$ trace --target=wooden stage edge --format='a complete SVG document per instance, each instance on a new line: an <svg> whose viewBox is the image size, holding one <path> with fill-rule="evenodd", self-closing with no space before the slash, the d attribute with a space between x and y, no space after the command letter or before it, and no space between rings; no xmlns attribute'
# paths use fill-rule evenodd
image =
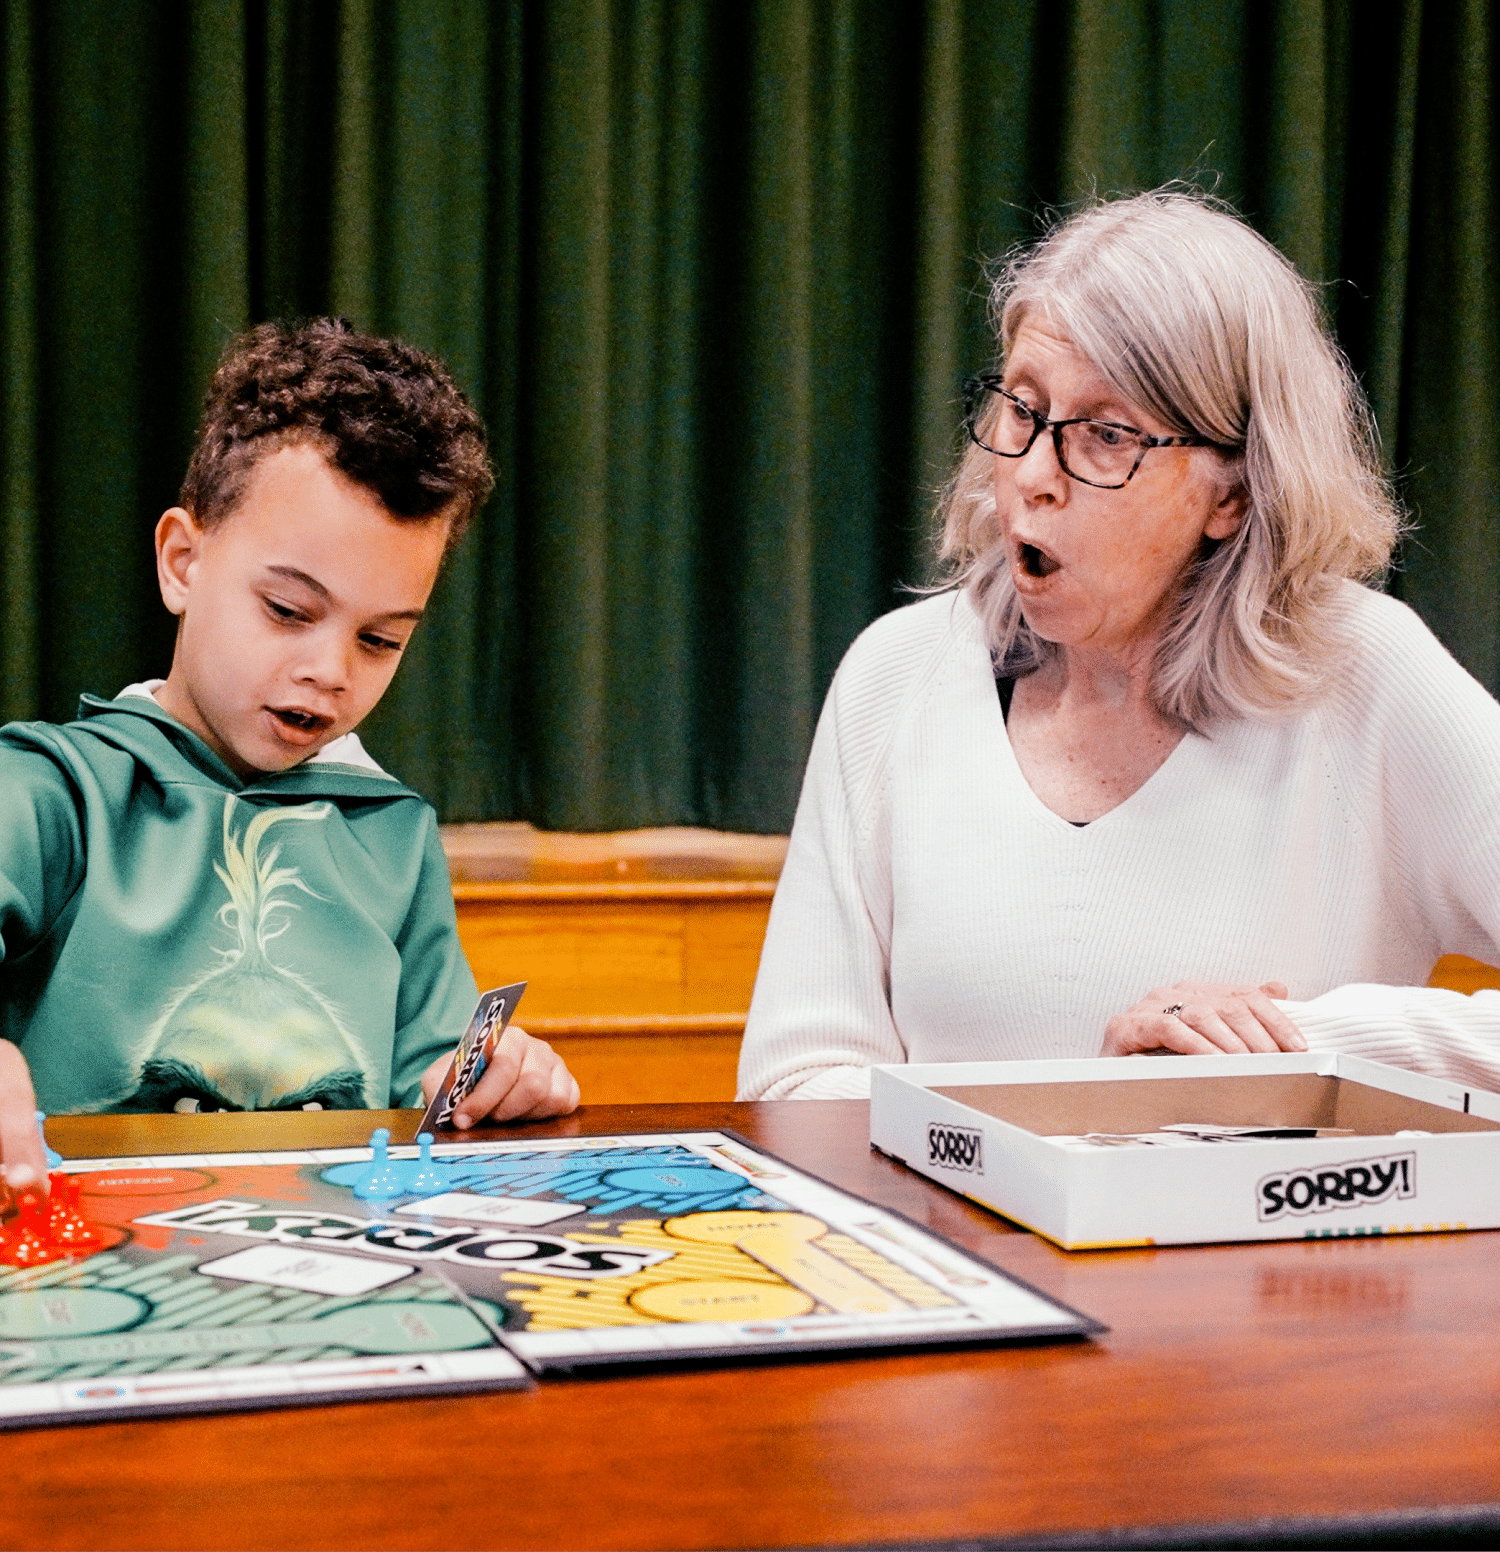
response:
<svg viewBox="0 0 1500 1552"><path fill-rule="evenodd" d="M729 1128L809 1171L911 1218L1110 1327L1088 1341L546 1380L529 1392L368 1403L10 1433L0 1439L9 1492L0 1496L0 1545L34 1547L530 1547L534 1548L1479 1546L1500 1540L1500 1347L1492 1339L1500 1296L1500 1232L1065 1253L868 1149L868 1106L856 1101L589 1107L563 1120L475 1134L520 1139ZM363 1142L375 1123L410 1138L415 1112L53 1118L52 1142L72 1156L261 1150Z"/></svg>

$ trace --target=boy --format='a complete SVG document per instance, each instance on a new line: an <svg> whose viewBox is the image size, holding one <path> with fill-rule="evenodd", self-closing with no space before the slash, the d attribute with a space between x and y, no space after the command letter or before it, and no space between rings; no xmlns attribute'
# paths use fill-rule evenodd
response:
<svg viewBox="0 0 1500 1552"><path fill-rule="evenodd" d="M409 347L357 334L340 320L260 326L230 345L214 377L180 501L156 525L161 596L180 624L168 679L129 687L111 702L85 697L75 724L14 724L0 731L0 1160L13 1190L45 1179L33 1112L374 1108L417 1103L436 1088L477 995L457 938L449 881L432 810L367 756L353 730L381 698L426 604L440 565L493 485L480 421L440 363ZM546 1044L509 1029L457 1123L565 1114L578 1104L578 1085Z"/></svg>

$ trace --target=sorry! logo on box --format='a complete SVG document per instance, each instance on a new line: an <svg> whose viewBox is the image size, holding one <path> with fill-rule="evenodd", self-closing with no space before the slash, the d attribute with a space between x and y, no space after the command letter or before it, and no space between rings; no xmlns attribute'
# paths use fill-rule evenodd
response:
<svg viewBox="0 0 1500 1552"><path fill-rule="evenodd" d="M1288 1213L1296 1215L1330 1211L1337 1207L1373 1205L1392 1197L1407 1198L1416 1196L1415 1153L1405 1153L1342 1163L1323 1168L1280 1172L1261 1179L1257 1186L1257 1208L1260 1221L1273 1221Z"/></svg>
<svg viewBox="0 0 1500 1552"><path fill-rule="evenodd" d="M977 1130L958 1126L929 1123L927 1130L927 1155L929 1163L971 1172L983 1173L982 1152L982 1134Z"/></svg>

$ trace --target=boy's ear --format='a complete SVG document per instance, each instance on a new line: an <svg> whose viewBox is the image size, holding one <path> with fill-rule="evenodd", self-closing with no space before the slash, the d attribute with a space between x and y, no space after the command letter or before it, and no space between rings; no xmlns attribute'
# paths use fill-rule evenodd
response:
<svg viewBox="0 0 1500 1552"><path fill-rule="evenodd" d="M173 507L165 512L156 526L155 539L158 578L162 599L168 611L180 617L185 611L194 568L201 548L203 533L189 512L181 507Z"/></svg>

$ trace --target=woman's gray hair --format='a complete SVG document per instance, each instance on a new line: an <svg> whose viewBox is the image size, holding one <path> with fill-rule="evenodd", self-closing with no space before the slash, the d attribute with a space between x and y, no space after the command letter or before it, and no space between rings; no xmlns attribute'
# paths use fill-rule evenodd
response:
<svg viewBox="0 0 1500 1552"><path fill-rule="evenodd" d="M1402 522L1378 456L1378 434L1362 391L1324 323L1317 294L1286 258L1223 205L1195 191L1170 188L1094 205L1057 224L1038 243L1010 256L992 289L991 308L1004 359L1024 321L1036 317L1075 346L1119 393L1177 434L1201 435L1224 449L1225 477L1249 497L1244 519L1232 537L1205 543L1173 607L1153 668L1153 696L1163 714L1198 729L1213 720L1287 710L1314 695L1339 652L1337 578L1375 578L1387 564ZM972 594L1000 670L1017 676L1040 666L1058 650L1028 629L1014 588L995 507L993 455L971 444L941 497L942 557Z"/></svg>

